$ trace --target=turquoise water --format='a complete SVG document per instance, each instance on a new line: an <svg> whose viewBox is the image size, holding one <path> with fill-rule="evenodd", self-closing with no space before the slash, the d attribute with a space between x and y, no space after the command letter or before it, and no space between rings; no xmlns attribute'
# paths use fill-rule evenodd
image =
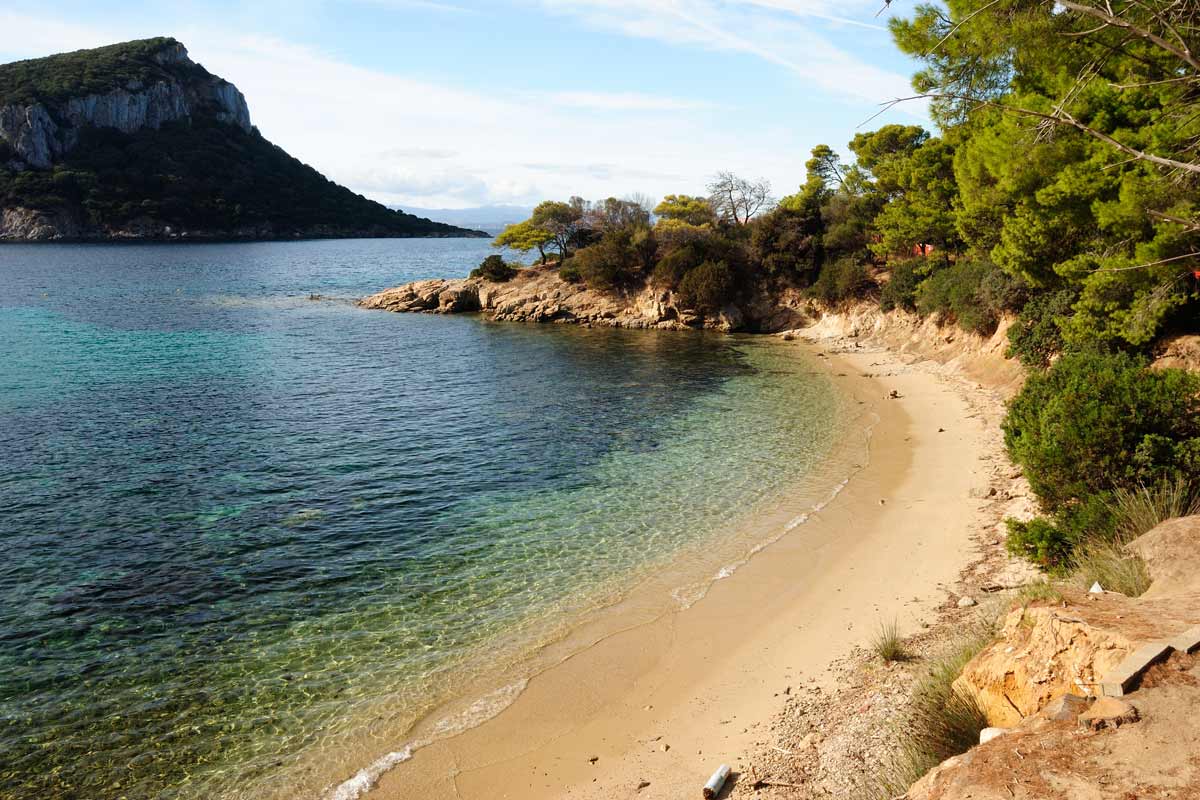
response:
<svg viewBox="0 0 1200 800"><path fill-rule="evenodd" d="M532 649L561 637L579 615L594 612L670 562L710 575L709 559L735 556L778 530L744 531L743 519L779 504L817 469L846 431L842 401L824 374L771 342L703 334L606 331L489 323L476 318L398 315L355 309L350 299L415 278L460 275L489 252L476 240L378 241L230 245L0 247L0 641L0 795L7 797L166 798L323 797L365 764L402 746L413 724L483 676L520 670Z"/></svg>

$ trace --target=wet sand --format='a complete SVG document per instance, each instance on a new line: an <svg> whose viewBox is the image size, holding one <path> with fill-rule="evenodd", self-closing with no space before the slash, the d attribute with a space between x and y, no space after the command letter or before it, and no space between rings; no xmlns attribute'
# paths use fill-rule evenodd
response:
<svg viewBox="0 0 1200 800"><path fill-rule="evenodd" d="M755 557L686 610L660 614L647 622L633 609L630 624L532 678L515 702L479 727L429 745L383 777L368 797L403 800L451 798L673 798L700 795L700 787L721 762L737 767L739 756L769 738L766 729L790 689L833 681L830 664L856 645L866 644L882 621L900 620L902 633L909 633L946 598L945 589L971 559L973 546L968 531L979 524L981 511L969 492L987 481L980 458L989 434L956 385L928 371L910 369L892 354L865 351L824 357L840 386L879 415L870 446L870 461L829 505ZM819 346L795 343L797 348L821 351Z"/></svg>

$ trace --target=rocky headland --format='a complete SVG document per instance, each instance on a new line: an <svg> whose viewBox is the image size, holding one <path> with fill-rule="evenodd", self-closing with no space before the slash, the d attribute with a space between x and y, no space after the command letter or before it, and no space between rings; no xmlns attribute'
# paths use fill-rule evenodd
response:
<svg viewBox="0 0 1200 800"><path fill-rule="evenodd" d="M210 112L216 120L248 132L252 130L249 108L243 95L233 84L219 77L200 72L182 44L172 41L166 43L148 58L162 69L158 74L131 76L124 83L103 91L64 97L32 97L0 106L0 138L11 147L10 163L18 167L49 169L77 145L82 131L88 128L109 128L129 135L145 129L156 130L171 122L190 119L194 113Z"/></svg>
<svg viewBox="0 0 1200 800"><path fill-rule="evenodd" d="M212 74L190 58L183 43L164 37L0 65L0 241L127 240L247 240L303 238L487 236L393 210L338 186L263 138L253 124L246 99L233 83Z"/></svg>
<svg viewBox="0 0 1200 800"><path fill-rule="evenodd" d="M499 283L480 278L424 280L389 289L358 301L361 307L395 312L452 313L481 313L497 321L574 324L619 328L672 330L709 329L727 332L740 331L775 332L803 326L814 318L811 303L794 289L771 294L760 292L745 302L727 306L716 313L705 314L684 306L675 292L648 284L626 291L598 291L583 284L564 281L554 267L535 267L519 271L511 281Z"/></svg>

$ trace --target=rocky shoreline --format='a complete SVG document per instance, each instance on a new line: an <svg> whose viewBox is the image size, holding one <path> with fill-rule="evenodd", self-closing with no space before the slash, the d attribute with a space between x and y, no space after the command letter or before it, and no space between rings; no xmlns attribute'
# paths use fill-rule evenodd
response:
<svg viewBox="0 0 1200 800"><path fill-rule="evenodd" d="M440 313L481 313L493 320L586 325L600 327L669 330L709 329L723 331L777 332L802 326L813 320L812 304L797 291L787 290L772 294L758 293L747 302L727 306L715 314L706 315L683 307L676 293L650 285L635 290L604 292L562 280L553 267L538 267L522 270L510 282L498 283L479 278L424 280L388 289L359 301L362 308L401 312Z"/></svg>

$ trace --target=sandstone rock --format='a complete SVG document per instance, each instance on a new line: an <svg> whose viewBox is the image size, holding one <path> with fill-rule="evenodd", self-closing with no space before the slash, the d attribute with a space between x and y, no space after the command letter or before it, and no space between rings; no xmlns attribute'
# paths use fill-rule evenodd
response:
<svg viewBox="0 0 1200 800"><path fill-rule="evenodd" d="M979 742L982 745L1000 737L1007 733L1009 729L997 727L984 728L980 733Z"/></svg>
<svg viewBox="0 0 1200 800"><path fill-rule="evenodd" d="M957 608L969 608L978 605L978 603L974 598L967 596L963 596L957 603Z"/></svg>
<svg viewBox="0 0 1200 800"><path fill-rule="evenodd" d="M1052 700L1064 694L1086 694L1142 643L1167 638L1189 628L1189 619L1200 616L1200 596L1189 603L1136 601L1119 594L1098 595L1090 603L1082 600L1087 595L1064 593L1070 607L1034 606L1014 610L1006 617L1000 640L981 651L967 666L955 684L962 691L975 693L991 726L1010 727L1045 707Z"/></svg>
<svg viewBox="0 0 1200 800"><path fill-rule="evenodd" d="M359 302L360 307L400 312L427 312L452 313L484 311L497 320L548 323L573 323L590 326L670 330L699 327L730 331L750 326L750 321L740 309L730 306L715 316L705 316L679 308L674 294L651 286L627 294L594 291L581 284L565 283L553 267L536 267L522 271L508 283L492 283L481 279L435 280L420 281L383 291Z"/></svg>
<svg viewBox="0 0 1200 800"><path fill-rule="evenodd" d="M1116 728L1122 725L1136 722L1141 718L1137 708L1117 698L1109 697L1102 697L1094 702L1092 706L1078 717L1078 721L1081 727L1097 730L1108 728Z"/></svg>
<svg viewBox="0 0 1200 800"><path fill-rule="evenodd" d="M1076 719L1088 708L1088 702L1085 698L1071 694L1066 694L1052 701L1041 710L1040 715L1045 721L1058 722Z"/></svg>
<svg viewBox="0 0 1200 800"><path fill-rule="evenodd" d="M1200 336L1192 334L1184 334L1165 338L1158 348L1158 353L1153 365L1156 368L1178 368L1196 371L1200 370Z"/></svg>
<svg viewBox="0 0 1200 800"><path fill-rule="evenodd" d="M1144 558L1153 582L1150 588L1143 596L1149 598L1165 597L1185 592L1200 591L1200 516L1192 516L1165 521L1129 544L1128 549Z"/></svg>

